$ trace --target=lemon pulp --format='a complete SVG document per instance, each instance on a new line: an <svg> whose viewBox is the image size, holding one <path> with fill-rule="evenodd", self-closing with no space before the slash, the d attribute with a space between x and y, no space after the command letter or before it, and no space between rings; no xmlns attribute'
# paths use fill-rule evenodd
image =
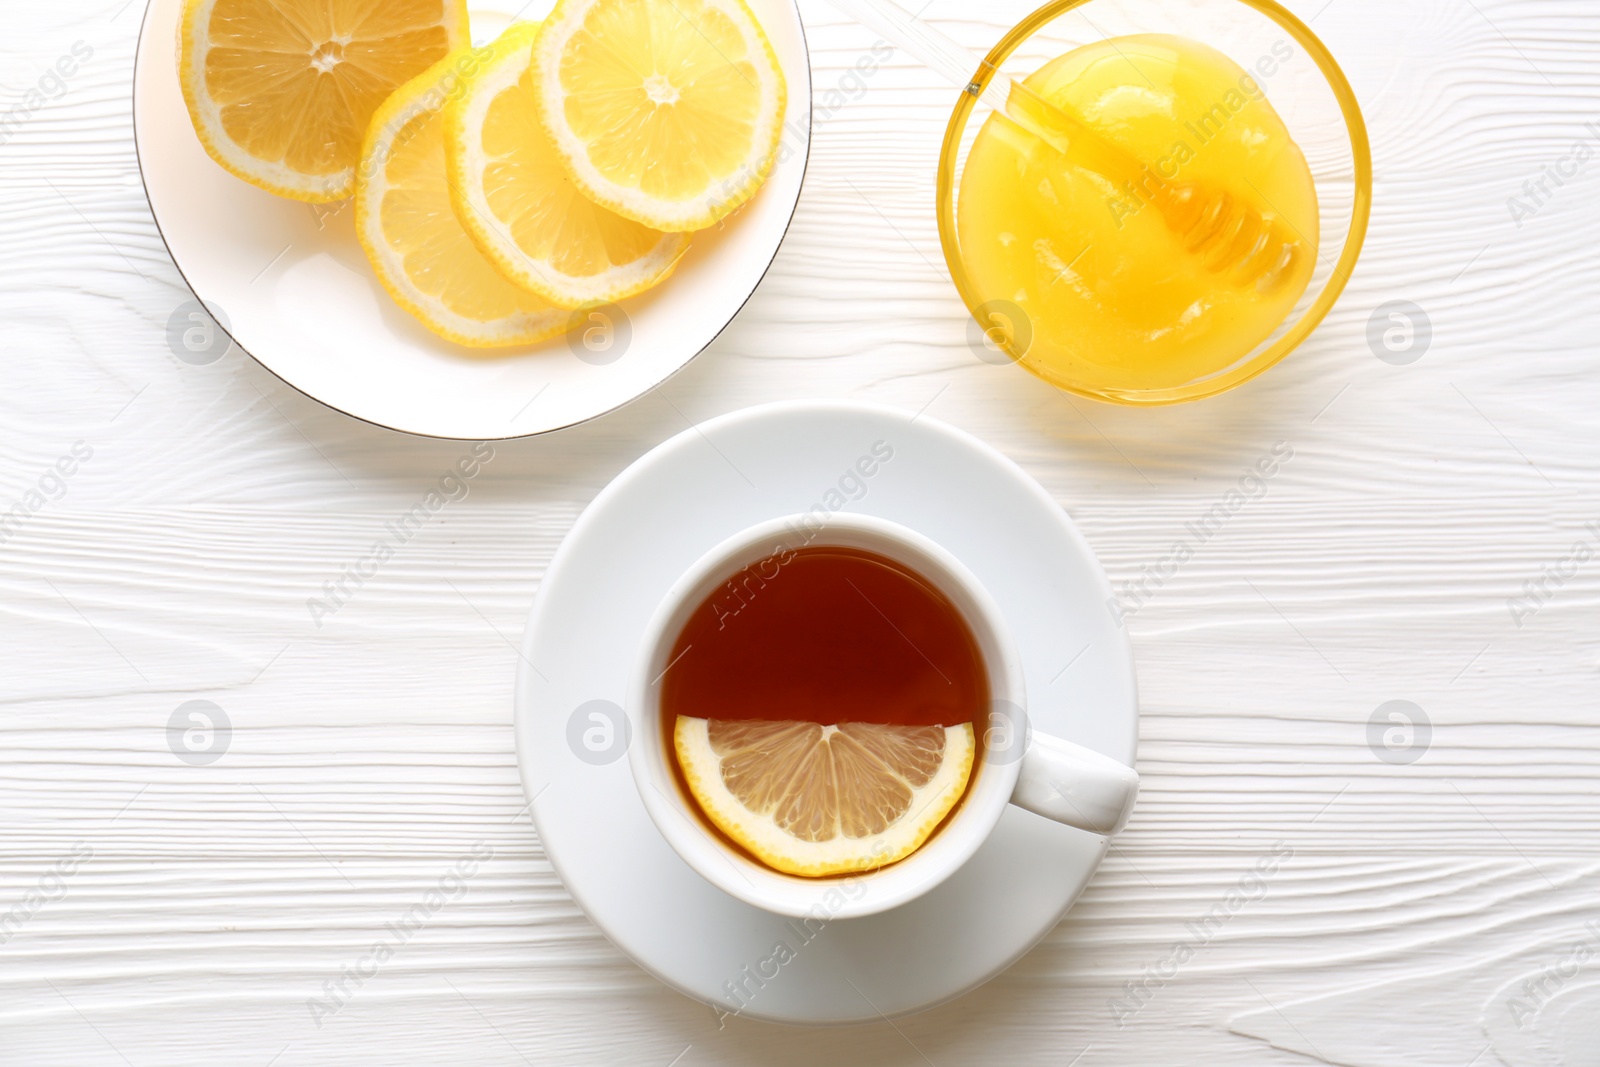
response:
<svg viewBox="0 0 1600 1067"><path fill-rule="evenodd" d="M226 169L252 183L283 196L315 202L339 199L351 194L355 165L369 120L390 93L468 40L465 0L259 0L186 0L180 35L180 83L192 121L206 151Z"/></svg>
<svg viewBox="0 0 1600 1067"><path fill-rule="evenodd" d="M782 130L787 88L770 43L744 0L559 0L534 46L532 66L538 107L554 148L575 183L592 201L654 230L684 232L710 226L753 197L772 168Z"/></svg>
<svg viewBox="0 0 1600 1067"><path fill-rule="evenodd" d="M1260 80L1211 47L1172 35L1134 35L1088 44L1053 60L1026 79L1026 84L1166 179L1226 193L1280 224L1298 245L1296 259L1278 284L1263 289L1208 267L1127 179L1077 166L1002 116L992 115L981 129L965 162L956 207L962 260L974 289L995 313L984 325L1027 342L1020 362L1055 385L1106 393L1176 388L1227 370L1271 334L1289 314L1311 277L1318 237L1318 209L1313 181L1303 153L1265 97Z"/></svg>

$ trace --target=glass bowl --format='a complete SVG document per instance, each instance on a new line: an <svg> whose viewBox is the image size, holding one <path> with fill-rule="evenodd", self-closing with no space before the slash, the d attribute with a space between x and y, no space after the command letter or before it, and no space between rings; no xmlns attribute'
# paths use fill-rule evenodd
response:
<svg viewBox="0 0 1600 1067"><path fill-rule="evenodd" d="M1052 0L1016 25L987 54L985 64L950 116L941 152L937 182L938 224L943 252L957 289L991 349L1060 388L1089 398L1134 405L1169 404L1218 394L1264 372L1300 344L1322 320L1346 285L1361 250L1370 211L1371 161L1365 125L1351 87L1331 54L1307 25L1271 0ZM1270 335L1223 366L1189 378L1159 384L1119 382L1114 368L1066 372L1043 359L1048 342L1007 319L1011 294L980 292L963 259L957 224L959 190L968 153L991 109L977 98L996 68L1020 80L1056 56L1104 38L1143 33L1171 34L1190 38L1223 52L1256 80L1305 155L1316 189L1321 239L1312 276L1292 310Z"/></svg>

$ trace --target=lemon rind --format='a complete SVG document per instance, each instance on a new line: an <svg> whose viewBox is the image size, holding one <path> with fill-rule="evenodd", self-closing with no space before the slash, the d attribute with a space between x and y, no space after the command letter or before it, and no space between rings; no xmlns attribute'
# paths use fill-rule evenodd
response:
<svg viewBox="0 0 1600 1067"><path fill-rule="evenodd" d="M514 86L528 64L540 23L528 22L511 25L490 47L495 53L469 79L462 94L445 106L445 134L453 210L475 244L506 279L562 307L574 308L621 300L654 287L672 274L689 245L688 235L663 232L659 243L645 255L592 276L567 274L546 260L534 260L505 232L506 222L495 215L484 192L481 177L483 169L482 126L490 106L501 92Z"/></svg>
<svg viewBox="0 0 1600 1067"><path fill-rule="evenodd" d="M203 149L224 170L245 182L279 196L308 203L327 203L352 196L356 171L355 165L330 175L309 175L281 164L259 159L244 151L223 129L219 108L209 94L202 91L209 41L204 33L217 0L186 0L179 27L178 58L180 89L194 129ZM447 52L453 52L470 39L466 0L443 0L446 14Z"/></svg>
<svg viewBox="0 0 1600 1067"><path fill-rule="evenodd" d="M427 98L472 46L454 50L418 76L396 89L375 113L363 139L362 153L357 165L354 200L356 233L378 280L393 300L436 334L452 342L472 347L497 347L532 344L566 332L572 318L567 310L553 307L547 311L530 312L487 321L474 320L449 308L436 298L412 286L401 263L382 234L379 207L387 185L385 169L373 162L384 156L396 133L424 110L439 110L444 102L431 103Z"/></svg>
<svg viewBox="0 0 1600 1067"><path fill-rule="evenodd" d="M559 71L559 57L566 41L580 27L587 9L604 0L560 0L544 22L545 30L536 40L532 57L540 116L570 177L590 199L616 213L655 229L671 232L686 232L710 227L749 201L765 183L774 165L783 130L787 104L787 84L773 47L745 0L706 0L733 15L744 39L748 56L760 72L761 121L751 142L761 150L752 152L743 165L749 170L742 180L726 189L721 181L699 196L684 201L668 201L650 197L607 179L589 160L585 144L573 134L564 119ZM761 71L757 56L766 58L765 71Z"/></svg>
<svg viewBox="0 0 1600 1067"><path fill-rule="evenodd" d="M750 811L723 783L720 772L721 761L711 748L708 719L680 716L674 725L673 742L689 793L704 814L719 830L766 865L782 873L816 877L875 869L903 860L923 846L965 794L974 766L976 744L970 722L946 728L946 755L934 777L921 788L912 787L909 822L893 824L885 833L865 838L836 837L825 842L806 842L783 831L767 816ZM879 845L888 838L888 847Z"/></svg>

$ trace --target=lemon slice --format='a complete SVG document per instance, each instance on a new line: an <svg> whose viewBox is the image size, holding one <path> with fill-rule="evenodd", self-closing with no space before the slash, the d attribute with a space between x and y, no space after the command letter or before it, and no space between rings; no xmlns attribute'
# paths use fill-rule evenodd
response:
<svg viewBox="0 0 1600 1067"><path fill-rule="evenodd" d="M356 163L370 118L393 90L469 40L465 0L186 0L180 29L179 72L183 96L199 139L213 159L236 176L278 195L313 203L351 196Z"/></svg>
<svg viewBox="0 0 1600 1067"><path fill-rule="evenodd" d="M454 210L474 242L507 278L553 302L568 307L619 300L657 284L670 274L689 243L686 235L653 230L593 203L575 186L551 148L548 134L539 121L529 60L539 24L523 23L510 27L495 44L493 58L480 65L445 109L446 141Z"/></svg>
<svg viewBox="0 0 1600 1067"><path fill-rule="evenodd" d="M973 769L975 745L972 725L918 727L857 723L824 726L802 721L728 721L679 716L674 729L675 750L690 793L708 818L733 840L775 870L798 875L818 876L871 869L904 859L922 845L963 796Z"/></svg>
<svg viewBox="0 0 1600 1067"><path fill-rule="evenodd" d="M452 211L441 111L451 87L482 50L468 47L448 56L399 89L377 110L366 136L357 172L355 215L356 233L379 279L394 300L442 337L467 345L493 346L529 343L566 331L570 313L506 280L472 242Z"/></svg>
<svg viewBox="0 0 1600 1067"><path fill-rule="evenodd" d="M744 0L559 0L533 47L533 67L541 116L569 173L590 199L626 217L658 230L687 231L709 226L747 201L767 178L779 144L787 90L772 47Z"/></svg>

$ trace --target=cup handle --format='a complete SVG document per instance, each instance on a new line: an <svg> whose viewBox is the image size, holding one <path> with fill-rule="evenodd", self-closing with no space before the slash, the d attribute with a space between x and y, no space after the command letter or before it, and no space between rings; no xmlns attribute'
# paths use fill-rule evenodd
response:
<svg viewBox="0 0 1600 1067"><path fill-rule="evenodd" d="M1139 788L1139 776L1134 769L1088 748L1054 737L1034 733L1022 758L1020 773L1010 802L1038 815L1097 834L1112 836L1123 828L1131 813Z"/></svg>

